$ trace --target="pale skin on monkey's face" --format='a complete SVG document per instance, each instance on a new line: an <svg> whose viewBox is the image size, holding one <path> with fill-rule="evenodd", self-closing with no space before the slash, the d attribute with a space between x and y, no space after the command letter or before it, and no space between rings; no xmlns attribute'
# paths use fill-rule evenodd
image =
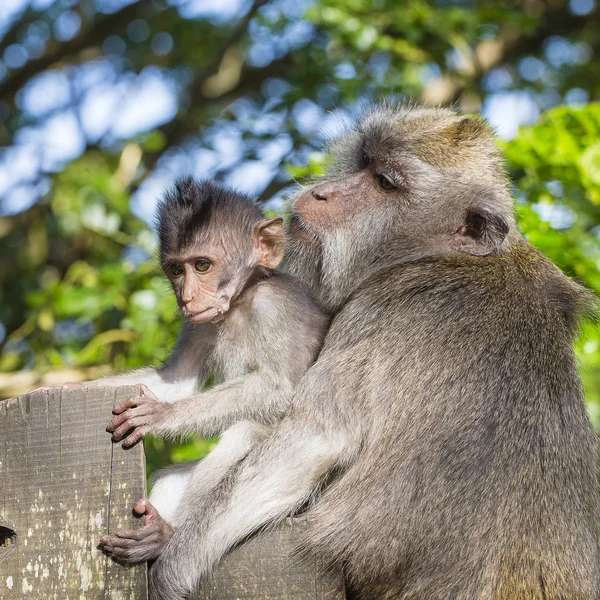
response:
<svg viewBox="0 0 600 600"><path fill-rule="evenodd" d="M367 213L375 202L385 202L391 200L395 192L402 191L403 179L400 175L393 175L373 165L358 172L346 175L341 179L323 182L307 189L296 201L294 205L294 211L310 229L317 233L343 227L350 220L357 215Z"/></svg>
<svg viewBox="0 0 600 600"><path fill-rule="evenodd" d="M181 256L166 257L164 269L171 282L179 307L184 317L191 323L198 324L217 321L228 311L231 299L226 289L220 289L220 282L224 270L228 265L227 257L222 253L218 253L213 249L208 248L201 251L193 251Z"/></svg>
<svg viewBox="0 0 600 600"><path fill-rule="evenodd" d="M178 256L167 256L163 261L163 268L171 283L180 309L187 321L196 324L221 321L245 283L243 273L245 269L252 269L258 266L274 268L279 264L283 254L282 247L284 236L281 219L277 218L263 221L257 225L252 235L253 247L249 254L245 255L237 248L229 249L226 244L221 243L199 248L191 248ZM229 280L223 285L224 275L227 271Z"/></svg>

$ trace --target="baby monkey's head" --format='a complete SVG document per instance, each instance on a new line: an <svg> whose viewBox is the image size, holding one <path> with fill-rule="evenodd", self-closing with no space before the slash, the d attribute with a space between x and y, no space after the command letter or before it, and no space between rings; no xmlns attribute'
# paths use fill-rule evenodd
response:
<svg viewBox="0 0 600 600"><path fill-rule="evenodd" d="M161 265L172 284L180 309L187 320L195 324L220 321L244 289L255 273L275 268L282 259L285 246L282 218L266 219L251 199L244 195L209 181L198 182L189 177L178 181L159 204L156 223L159 236Z"/></svg>

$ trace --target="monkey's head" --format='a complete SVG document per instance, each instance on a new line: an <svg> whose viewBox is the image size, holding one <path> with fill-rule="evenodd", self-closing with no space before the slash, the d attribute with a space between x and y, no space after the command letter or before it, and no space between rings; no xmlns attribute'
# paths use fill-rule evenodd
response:
<svg viewBox="0 0 600 600"><path fill-rule="evenodd" d="M412 261L435 254L457 252L480 256L503 252L518 235L508 183L491 128L481 119L462 117L447 109L433 109L402 106L375 108L356 122L352 129L332 145L333 162L330 172L295 198L289 231L294 253L299 254L298 245L303 246L314 255L316 246L321 250L321 300L334 307L363 277L379 267L393 262Z"/></svg>
<svg viewBox="0 0 600 600"><path fill-rule="evenodd" d="M198 182L189 177L177 182L173 190L167 193L157 209L157 228L159 236L161 266L170 280L180 308L185 318L192 323L216 322L221 320L257 270L276 268L283 255L285 240L281 218L265 219L260 211L249 198L211 182Z"/></svg>

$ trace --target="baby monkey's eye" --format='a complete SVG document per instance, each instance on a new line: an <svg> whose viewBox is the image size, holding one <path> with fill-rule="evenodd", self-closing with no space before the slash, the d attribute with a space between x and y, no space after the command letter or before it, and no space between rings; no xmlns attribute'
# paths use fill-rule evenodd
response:
<svg viewBox="0 0 600 600"><path fill-rule="evenodd" d="M169 272L172 276L177 277L181 276L183 273L183 268L178 264L173 264L168 267Z"/></svg>
<svg viewBox="0 0 600 600"><path fill-rule="evenodd" d="M388 191L396 190L397 186L395 183L387 173L380 173L376 175L378 181L380 185L383 190Z"/></svg>
<svg viewBox="0 0 600 600"><path fill-rule="evenodd" d="M208 271L212 265L211 261L207 259L201 258L203 259L198 259L195 264L195 269L199 272L203 273Z"/></svg>

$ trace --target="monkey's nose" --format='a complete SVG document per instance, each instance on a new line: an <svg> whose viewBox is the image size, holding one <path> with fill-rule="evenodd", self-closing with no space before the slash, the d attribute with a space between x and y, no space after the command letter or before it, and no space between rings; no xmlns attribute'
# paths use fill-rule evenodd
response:
<svg viewBox="0 0 600 600"><path fill-rule="evenodd" d="M318 190L314 189L313 189L311 193L311 194L316 200L321 201L327 201L327 196L322 192Z"/></svg>

